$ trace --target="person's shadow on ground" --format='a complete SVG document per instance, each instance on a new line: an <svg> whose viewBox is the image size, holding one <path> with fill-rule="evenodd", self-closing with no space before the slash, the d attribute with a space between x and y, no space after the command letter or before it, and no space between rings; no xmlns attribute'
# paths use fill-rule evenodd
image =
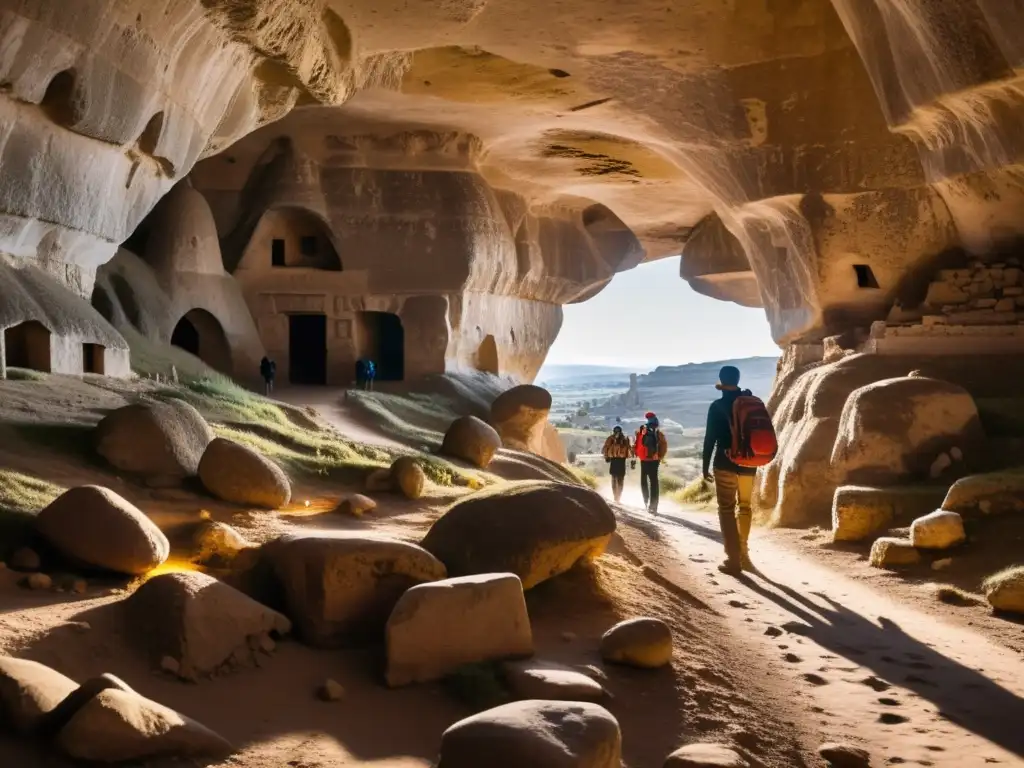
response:
<svg viewBox="0 0 1024 768"><path fill-rule="evenodd" d="M813 593L824 605L759 573L756 579L745 575L741 580L754 592L792 614L800 620L783 624L785 630L808 638L822 647L847 658L875 673L875 677L863 681L880 692L892 684L908 689L935 705L940 716L1019 756L1024 756L1024 700L980 672L951 659L906 633L892 620L880 616L877 623L851 610L824 594ZM903 721L895 709L881 714L881 723L896 724Z"/></svg>

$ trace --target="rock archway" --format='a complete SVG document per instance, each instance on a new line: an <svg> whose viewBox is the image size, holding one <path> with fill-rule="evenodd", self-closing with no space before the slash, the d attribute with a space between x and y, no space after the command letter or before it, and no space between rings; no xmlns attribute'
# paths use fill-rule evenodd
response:
<svg viewBox="0 0 1024 768"><path fill-rule="evenodd" d="M233 373L231 350L223 327L216 317L206 310L197 308L190 311L183 315L176 325L172 334L171 343L197 357L213 369L228 375Z"/></svg>

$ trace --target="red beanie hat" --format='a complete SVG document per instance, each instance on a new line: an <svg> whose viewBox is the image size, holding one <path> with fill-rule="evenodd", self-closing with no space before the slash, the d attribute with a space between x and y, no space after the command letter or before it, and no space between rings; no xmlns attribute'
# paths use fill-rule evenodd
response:
<svg viewBox="0 0 1024 768"><path fill-rule="evenodd" d="M650 411L645 414L645 418L647 419L656 418L656 414L654 412Z"/></svg>

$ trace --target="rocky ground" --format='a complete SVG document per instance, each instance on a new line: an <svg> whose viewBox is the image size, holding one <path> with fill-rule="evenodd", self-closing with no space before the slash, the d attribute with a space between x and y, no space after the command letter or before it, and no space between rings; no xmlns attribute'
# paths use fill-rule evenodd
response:
<svg viewBox="0 0 1024 768"><path fill-rule="evenodd" d="M580 671L607 691L599 700L621 726L623 763L634 768L661 766L673 750L698 741L724 744L753 766L823 765L815 751L824 742L843 742L869 749L875 764L949 765L1014 764L1024 752L1019 729L1022 692L1020 628L977 606L951 610L918 586L886 577L857 561L862 555L819 548L818 533L760 533L754 548L764 575L737 581L720 576L714 518L666 504L655 521L628 505L615 510L620 525L605 554L592 564L546 581L525 593L537 658ZM11 504L11 471L20 473L21 502L41 504L62 488L85 483L105 484L132 502L170 536L172 557L149 576L198 569L188 562L189 531L210 520L228 523L253 544L304 529L365 532L418 542L451 502L473 496L477 480L493 489L513 480L550 477L548 465L521 454L501 450L484 473L456 460L431 467L423 496L413 500L391 492L370 492L378 507L360 517L334 511L340 496L364 488L366 473L387 465L394 453L430 439L429 431L377 430L367 412L326 393L282 392L287 420L313 419L303 406L319 409L318 444L301 443L286 427L268 428L262 416L227 406L223 394L143 381L128 384L51 378L0 383L4 507ZM434 765L446 727L507 698L508 690L490 667L467 668L446 680L391 689L384 684L385 656L379 643L344 649L315 649L286 637L255 653L256 665L185 683L139 650L119 611L142 581L89 576L83 593L25 589L21 574L7 568L0 577L0 648L12 655L42 662L79 682L111 672L145 697L199 721L235 746L230 757L180 763L152 760L145 764L317 768L346 765L400 768ZM221 436L255 435L253 443L287 469L292 481L290 502L273 512L215 500L199 486L149 489L91 455L84 434L108 411L159 387L187 393ZM672 630L671 666L648 670L606 662L601 635L621 620L640 616L658 618ZM0 735L0 765L65 766L48 741ZM362 453L348 453L324 422L365 447ZM25 478L57 485L32 485L26 502Z"/></svg>

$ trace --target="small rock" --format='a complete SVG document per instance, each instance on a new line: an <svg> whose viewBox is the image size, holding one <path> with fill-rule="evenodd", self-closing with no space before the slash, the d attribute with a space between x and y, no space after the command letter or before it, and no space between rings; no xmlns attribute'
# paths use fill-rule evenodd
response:
<svg viewBox="0 0 1024 768"><path fill-rule="evenodd" d="M406 498L417 499L422 496L426 482L426 474L415 458L408 456L402 456L395 460L390 469L390 476L394 489L401 492Z"/></svg>
<svg viewBox="0 0 1024 768"><path fill-rule="evenodd" d="M193 535L192 540L193 550L192 561L214 567L224 567L230 565L239 552L252 546L238 531L228 524L206 520L198 526Z"/></svg>
<svg viewBox="0 0 1024 768"><path fill-rule="evenodd" d="M169 656L164 656L160 662L160 668L167 673L174 675L178 675L180 671L180 663L175 659Z"/></svg>
<svg viewBox="0 0 1024 768"><path fill-rule="evenodd" d="M842 743L825 743L818 748L818 754L828 763L831 768L870 768L870 754L862 748Z"/></svg>
<svg viewBox="0 0 1024 768"><path fill-rule="evenodd" d="M366 513L375 510L377 506L377 502L367 496L360 494L351 494L341 498L333 512L359 517Z"/></svg>
<svg viewBox="0 0 1024 768"><path fill-rule="evenodd" d="M958 461L958 462L963 460L963 453L961 449L957 446L953 446L949 452L954 461Z"/></svg>
<svg viewBox="0 0 1024 768"><path fill-rule="evenodd" d="M41 560L39 556L33 549L26 547L22 547L14 552L11 556L9 565L13 570L30 573L39 571L41 567Z"/></svg>
<svg viewBox="0 0 1024 768"><path fill-rule="evenodd" d="M53 583L52 579L49 575L42 573L33 573L26 577L25 583L28 588L34 590L48 590L53 588Z"/></svg>
<svg viewBox="0 0 1024 768"><path fill-rule="evenodd" d="M328 679L318 688L318 697L322 700L328 702L335 702L341 700L345 694L345 690L341 684L332 679Z"/></svg>
<svg viewBox="0 0 1024 768"><path fill-rule="evenodd" d="M932 563L932 569L937 571L946 569L951 566L953 562L953 558L946 558L937 560Z"/></svg>
<svg viewBox="0 0 1024 768"><path fill-rule="evenodd" d="M665 622L655 618L643 617L621 622L610 629L603 635L600 645L601 656L605 661L644 668L656 668L670 664L672 657L672 639L671 630Z"/></svg>
<svg viewBox="0 0 1024 768"><path fill-rule="evenodd" d="M749 763L733 748L723 744L707 743L698 743L683 747L672 753L666 760L663 768L749 768Z"/></svg>
<svg viewBox="0 0 1024 768"><path fill-rule="evenodd" d="M921 556L917 549L907 540L891 537L881 537L874 542L871 549L869 562L872 567L892 569L903 566L917 565L920 561Z"/></svg>
<svg viewBox="0 0 1024 768"><path fill-rule="evenodd" d="M769 626L764 632L764 636L765 635L769 637L777 637L783 635L783 630L773 626Z"/></svg>
<svg viewBox="0 0 1024 768"><path fill-rule="evenodd" d="M919 548L932 549L946 549L964 542L966 538L962 518L958 513L944 510L939 510L916 520L911 524L910 537L912 545Z"/></svg>
<svg viewBox="0 0 1024 768"><path fill-rule="evenodd" d="M503 669L506 682L516 698L523 699L577 701L598 701L606 695L603 686L585 674L560 664L535 660L528 661L504 662Z"/></svg>

